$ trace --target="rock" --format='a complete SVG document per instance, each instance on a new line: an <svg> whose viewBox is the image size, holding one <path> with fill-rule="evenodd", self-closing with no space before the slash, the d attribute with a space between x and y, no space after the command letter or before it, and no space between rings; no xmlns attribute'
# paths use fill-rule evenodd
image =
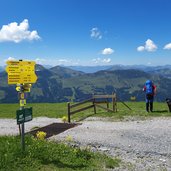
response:
<svg viewBox="0 0 171 171"><path fill-rule="evenodd" d="M105 152L106 151L110 151L110 149L106 147L100 147L99 150Z"/></svg>

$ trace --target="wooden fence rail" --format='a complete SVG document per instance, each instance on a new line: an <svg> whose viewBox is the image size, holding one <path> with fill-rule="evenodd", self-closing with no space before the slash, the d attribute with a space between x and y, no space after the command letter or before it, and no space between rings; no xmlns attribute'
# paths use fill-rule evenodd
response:
<svg viewBox="0 0 171 171"><path fill-rule="evenodd" d="M111 112L117 112L116 93L115 95L114 93L111 95L93 95L92 98L78 103L71 105L69 101L67 105L68 109L68 121L70 124L71 120L71 115L72 115L79 112L92 108L94 108L94 112L96 115L96 107L98 107ZM91 103L92 101L92 104L85 107L85 106L79 109L75 109L75 110L73 109L79 106L83 105L87 103ZM112 99L112 109L109 108L109 99ZM107 106L105 107L99 104L106 104Z"/></svg>

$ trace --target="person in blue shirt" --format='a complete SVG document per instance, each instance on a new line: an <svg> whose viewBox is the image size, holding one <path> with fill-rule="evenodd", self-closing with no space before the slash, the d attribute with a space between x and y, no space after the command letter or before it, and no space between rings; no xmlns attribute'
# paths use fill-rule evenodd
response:
<svg viewBox="0 0 171 171"><path fill-rule="evenodd" d="M150 111L153 112L153 103L154 97L156 94L156 87L151 80L147 80L145 83L144 88L143 86L143 90L146 94L146 111L149 112L149 107L150 109Z"/></svg>

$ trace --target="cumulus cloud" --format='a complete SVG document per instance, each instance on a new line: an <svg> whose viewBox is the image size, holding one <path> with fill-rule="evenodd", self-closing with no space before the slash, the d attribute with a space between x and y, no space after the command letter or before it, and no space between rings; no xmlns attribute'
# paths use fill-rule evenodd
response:
<svg viewBox="0 0 171 171"><path fill-rule="evenodd" d="M106 58L102 59L100 58L96 58L92 60L94 64L107 64L111 62L111 58Z"/></svg>
<svg viewBox="0 0 171 171"><path fill-rule="evenodd" d="M105 55L109 55L113 53L114 51L114 50L110 48L106 48L102 50L102 54Z"/></svg>
<svg viewBox="0 0 171 171"><path fill-rule="evenodd" d="M140 52L145 50L145 47L143 46L139 46L138 48L137 46L137 51L139 51Z"/></svg>
<svg viewBox="0 0 171 171"><path fill-rule="evenodd" d="M91 36L90 34L91 38L98 39L96 40L102 39L102 35L100 31L97 27L93 28L91 30Z"/></svg>
<svg viewBox="0 0 171 171"><path fill-rule="evenodd" d="M30 31L29 30L29 23L27 19L24 19L21 23L17 24L19 23L13 22L7 25L3 25L0 31L0 42L13 42L18 43L24 40L30 40L28 41L36 40L40 39L40 37L37 32L36 30Z"/></svg>
<svg viewBox="0 0 171 171"><path fill-rule="evenodd" d="M141 46L137 47L137 51L141 51L139 52L144 51L145 51L145 50L149 52L151 52L157 50L157 45L155 45L155 44L151 39L147 39L147 41L146 41L144 46Z"/></svg>
<svg viewBox="0 0 171 171"><path fill-rule="evenodd" d="M168 50L170 50L171 48L171 43L169 43L165 45L163 49Z"/></svg>

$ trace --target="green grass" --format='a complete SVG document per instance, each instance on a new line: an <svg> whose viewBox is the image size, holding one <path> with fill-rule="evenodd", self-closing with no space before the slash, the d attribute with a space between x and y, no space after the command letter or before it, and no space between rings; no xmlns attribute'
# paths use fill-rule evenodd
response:
<svg viewBox="0 0 171 171"><path fill-rule="evenodd" d="M78 121L90 116L101 117L109 117L112 119L122 119L128 116L148 117L153 116L155 117L160 116L171 116L171 112L168 112L168 107L166 103L162 103L154 102L154 112L152 113L147 113L145 110L145 102L124 102L133 110L129 110L123 103L119 102L118 104L117 102L117 107L118 111L116 113L108 112L104 111L103 109L97 108L97 114L94 114L93 108L87 110L76 114L72 115L71 119L74 120ZM31 103L26 106L27 107L33 107L33 117L45 116L49 117L58 118L62 118L63 116L67 116L67 103ZM17 109L19 109L19 104L0 104L0 118L15 118L16 113L15 115ZM84 107L90 104L86 104L84 105L80 107Z"/></svg>
<svg viewBox="0 0 171 171"><path fill-rule="evenodd" d="M34 137L27 136L25 141L26 143L26 148L25 152L21 152L20 137L10 137L4 136L0 138L0 170L3 171L33 171L31 170L38 171L36 170L43 171L64 171L77 170L92 171L90 170L98 171L107 170L108 168L112 169L119 166L121 161L118 159L109 157L105 155L98 153L93 153L86 149L82 150L78 148L72 148L68 146L63 144L59 144L52 142L48 142L44 140L43 141L32 138Z"/></svg>
<svg viewBox="0 0 171 171"><path fill-rule="evenodd" d="M97 112L98 113L94 114L93 109L90 109L86 111L78 113L79 114L74 114L72 117L73 120L82 120L90 116L99 117L109 117L110 120L122 120L127 117L131 116L144 118L151 117L156 117L167 116L167 117L171 116L171 113L169 112L168 111L168 107L166 103L162 103L154 102L154 112L150 113L152 112L147 113L145 109L145 102L125 102L125 104L129 106L132 110L129 110L123 103L119 102L120 103L117 103L117 113L107 112L102 109L97 108ZM111 104L110 103L110 108L112 108Z"/></svg>
<svg viewBox="0 0 171 171"><path fill-rule="evenodd" d="M33 107L33 117L37 117L44 116L58 118L62 117L67 115L67 103L29 103L25 106L28 107ZM20 109L19 108L19 104L0 104L0 118L15 118L16 116L16 110Z"/></svg>

